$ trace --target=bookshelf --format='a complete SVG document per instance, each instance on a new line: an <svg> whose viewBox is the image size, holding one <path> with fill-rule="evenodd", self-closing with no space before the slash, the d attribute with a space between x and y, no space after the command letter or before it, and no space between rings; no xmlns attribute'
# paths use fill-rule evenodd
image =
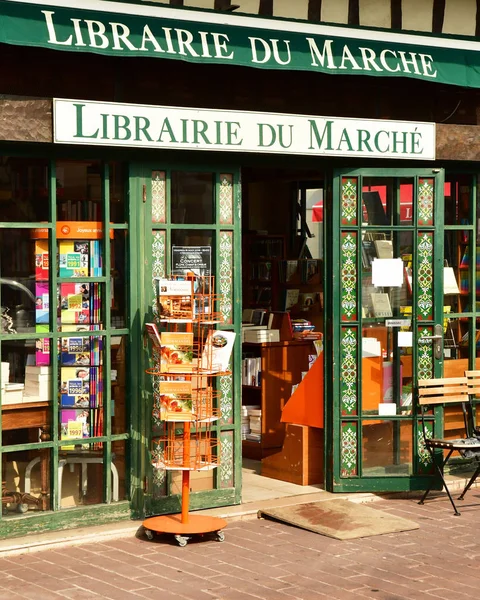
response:
<svg viewBox="0 0 480 600"><path fill-rule="evenodd" d="M323 265L321 260L315 259L288 259L274 261L273 286L276 293L272 301L272 311L289 312L292 323L298 320L307 320L318 331L323 331Z"/></svg>
<svg viewBox="0 0 480 600"><path fill-rule="evenodd" d="M278 451L282 446L285 434L285 425L280 421L283 408L292 394L292 386L302 381L302 373L307 372L309 368L309 355L316 354L312 341L282 341L278 342L255 343L243 342L242 351L244 358L259 358L261 366L261 373L259 385L242 385L242 406L254 411L261 410L260 414L254 412L253 417L260 417L259 428L259 435L254 439L242 439L242 453L245 458L260 460Z"/></svg>
<svg viewBox="0 0 480 600"><path fill-rule="evenodd" d="M243 235L242 257L243 263L243 287L244 293L243 304L244 308L270 308L276 295L274 271L274 261L285 258L285 236L253 233Z"/></svg>

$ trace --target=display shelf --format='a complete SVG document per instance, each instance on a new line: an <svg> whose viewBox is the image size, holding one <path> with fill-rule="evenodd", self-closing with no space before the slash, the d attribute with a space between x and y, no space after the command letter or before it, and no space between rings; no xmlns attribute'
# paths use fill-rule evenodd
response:
<svg viewBox="0 0 480 600"><path fill-rule="evenodd" d="M282 410L292 393L292 386L302 380L302 373L309 370L309 355L316 354L312 341L290 341L257 343L243 342L242 350L250 355L253 353L261 359L261 369L262 375L261 386L242 386L242 406L259 406L261 413L260 425L261 433L260 441L242 439L243 457L259 460L277 451L283 444L285 433L285 425L281 421Z"/></svg>
<svg viewBox="0 0 480 600"><path fill-rule="evenodd" d="M160 433L152 441L152 467L166 471L178 471L182 473L182 514L151 517L143 522L147 537L152 540L154 533L173 534L179 545L184 546L193 535L214 533L217 540L223 541L224 535L221 530L227 524L221 519L189 514L190 475L191 471L210 471L218 467L221 453L220 442L212 430L212 426L221 416L220 405L221 393L215 385L216 378L231 374L229 364L235 336L233 332L214 329L215 325L221 323L220 313L215 310L222 300L214 291L214 277L195 278L173 277L168 279L158 279L157 309L159 332L155 323L147 324L146 329L152 341L152 364L145 372L153 377L154 403L152 417Z"/></svg>

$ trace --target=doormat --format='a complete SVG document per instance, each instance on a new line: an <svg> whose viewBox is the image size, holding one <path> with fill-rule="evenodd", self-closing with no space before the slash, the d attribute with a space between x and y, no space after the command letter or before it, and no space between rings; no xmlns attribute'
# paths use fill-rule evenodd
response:
<svg viewBox="0 0 480 600"><path fill-rule="evenodd" d="M413 530L420 528L417 523L376 509L366 505L342 499L335 499L273 508L259 511L257 516L276 520L329 537L341 540L346 540L391 533Z"/></svg>

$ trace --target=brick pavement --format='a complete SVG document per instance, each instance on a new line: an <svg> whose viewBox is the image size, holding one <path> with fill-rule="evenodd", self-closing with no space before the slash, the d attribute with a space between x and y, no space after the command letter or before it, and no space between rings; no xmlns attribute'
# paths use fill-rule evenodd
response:
<svg viewBox="0 0 480 600"><path fill-rule="evenodd" d="M445 495L419 507L415 499L390 498L374 502L370 506L417 521L419 530L346 541L339 541L269 520L253 519L230 522L225 531L226 539L223 543L208 540L192 541L183 549L168 539L157 538L153 541L133 536L106 541L0 557L0 600L110 599L121 600L158 599L218 600L289 599L318 600L325 598L341 600L355 598L386 600L446 599L467 600L477 595L480 571L480 545L479 540L480 490L472 490L461 506L462 516L455 518Z"/></svg>

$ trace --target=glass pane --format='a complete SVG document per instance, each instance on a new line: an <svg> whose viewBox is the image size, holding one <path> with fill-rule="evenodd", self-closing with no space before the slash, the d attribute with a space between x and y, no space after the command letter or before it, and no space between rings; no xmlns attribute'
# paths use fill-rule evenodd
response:
<svg viewBox="0 0 480 600"><path fill-rule="evenodd" d="M128 280L127 239L127 232L116 230L114 233L114 237L110 244L111 254L111 328L122 328L126 327L127 321L127 303L126 284Z"/></svg>
<svg viewBox="0 0 480 600"><path fill-rule="evenodd" d="M3 519L21 518L35 512L48 510L51 508L49 488L50 449L43 450L28 450L17 452L2 453L2 509Z"/></svg>
<svg viewBox="0 0 480 600"><path fill-rule="evenodd" d="M412 349L413 345L412 314L412 244L413 234L409 231L384 233L372 231L364 234L362 242L362 387L362 409L364 414L410 414L412 399Z"/></svg>
<svg viewBox="0 0 480 600"><path fill-rule="evenodd" d="M126 336L112 336L111 341L111 387L112 409L112 434L127 433L127 416L126 393Z"/></svg>
<svg viewBox="0 0 480 600"><path fill-rule="evenodd" d="M363 462L362 474L367 477L386 476L404 476L412 473L412 423L408 421L378 420L374 421L364 421L362 427L362 447L363 451L362 458Z"/></svg>
<svg viewBox="0 0 480 600"><path fill-rule="evenodd" d="M36 323L48 323L49 306L48 295L48 275L49 271L48 244L48 239L36 240L34 230L26 229L16 229L12 230L0 230L0 300L2 315L2 333L31 333L36 331Z"/></svg>
<svg viewBox="0 0 480 600"><path fill-rule="evenodd" d="M112 502L123 500L127 499L126 470L127 442L123 440L112 442L112 499L111 497ZM118 494L116 490L117 486L116 481L118 478Z"/></svg>
<svg viewBox="0 0 480 600"><path fill-rule="evenodd" d="M363 179L362 198L362 220L364 224L373 225L388 225L393 224L412 225L413 221L413 212L414 178L378 178L366 177Z"/></svg>
<svg viewBox="0 0 480 600"><path fill-rule="evenodd" d="M110 218L113 223L122 223L126 222L126 203L127 193L126 188L128 180L128 166L126 163L116 162L111 162L109 165L109 180L110 202Z"/></svg>
<svg viewBox="0 0 480 600"><path fill-rule="evenodd" d="M15 341L7 339L1 342L1 393L3 445L34 443L51 440L51 399L56 396L52 388L51 368L47 365L37 366L35 340Z"/></svg>
<svg viewBox="0 0 480 600"><path fill-rule="evenodd" d="M180 171L173 171L171 175L171 220L173 224L178 224L183 223L194 224L213 223L214 219L214 200L215 188L214 184L215 180L213 173L190 172Z"/></svg>
<svg viewBox="0 0 480 600"><path fill-rule="evenodd" d="M48 190L49 186L48 161L43 159L1 156L0 161L0 220L6 222L49 221L49 199Z"/></svg>
<svg viewBox="0 0 480 600"><path fill-rule="evenodd" d="M56 165L57 220L62 221L102 221L103 217L102 198L102 166L100 161L59 161Z"/></svg>
<svg viewBox="0 0 480 600"><path fill-rule="evenodd" d="M445 225L472 224L470 218L471 212L471 208L473 201L472 195L473 191L473 176L466 174L447 175L444 187L445 203Z"/></svg>
<svg viewBox="0 0 480 600"><path fill-rule="evenodd" d="M96 504L104 502L103 484L104 454L100 444L84 444L80 442L62 446L59 453L59 461L58 482L61 508L69 508L81 505ZM115 480L115 494L118 498L118 477L113 476L111 480Z"/></svg>

